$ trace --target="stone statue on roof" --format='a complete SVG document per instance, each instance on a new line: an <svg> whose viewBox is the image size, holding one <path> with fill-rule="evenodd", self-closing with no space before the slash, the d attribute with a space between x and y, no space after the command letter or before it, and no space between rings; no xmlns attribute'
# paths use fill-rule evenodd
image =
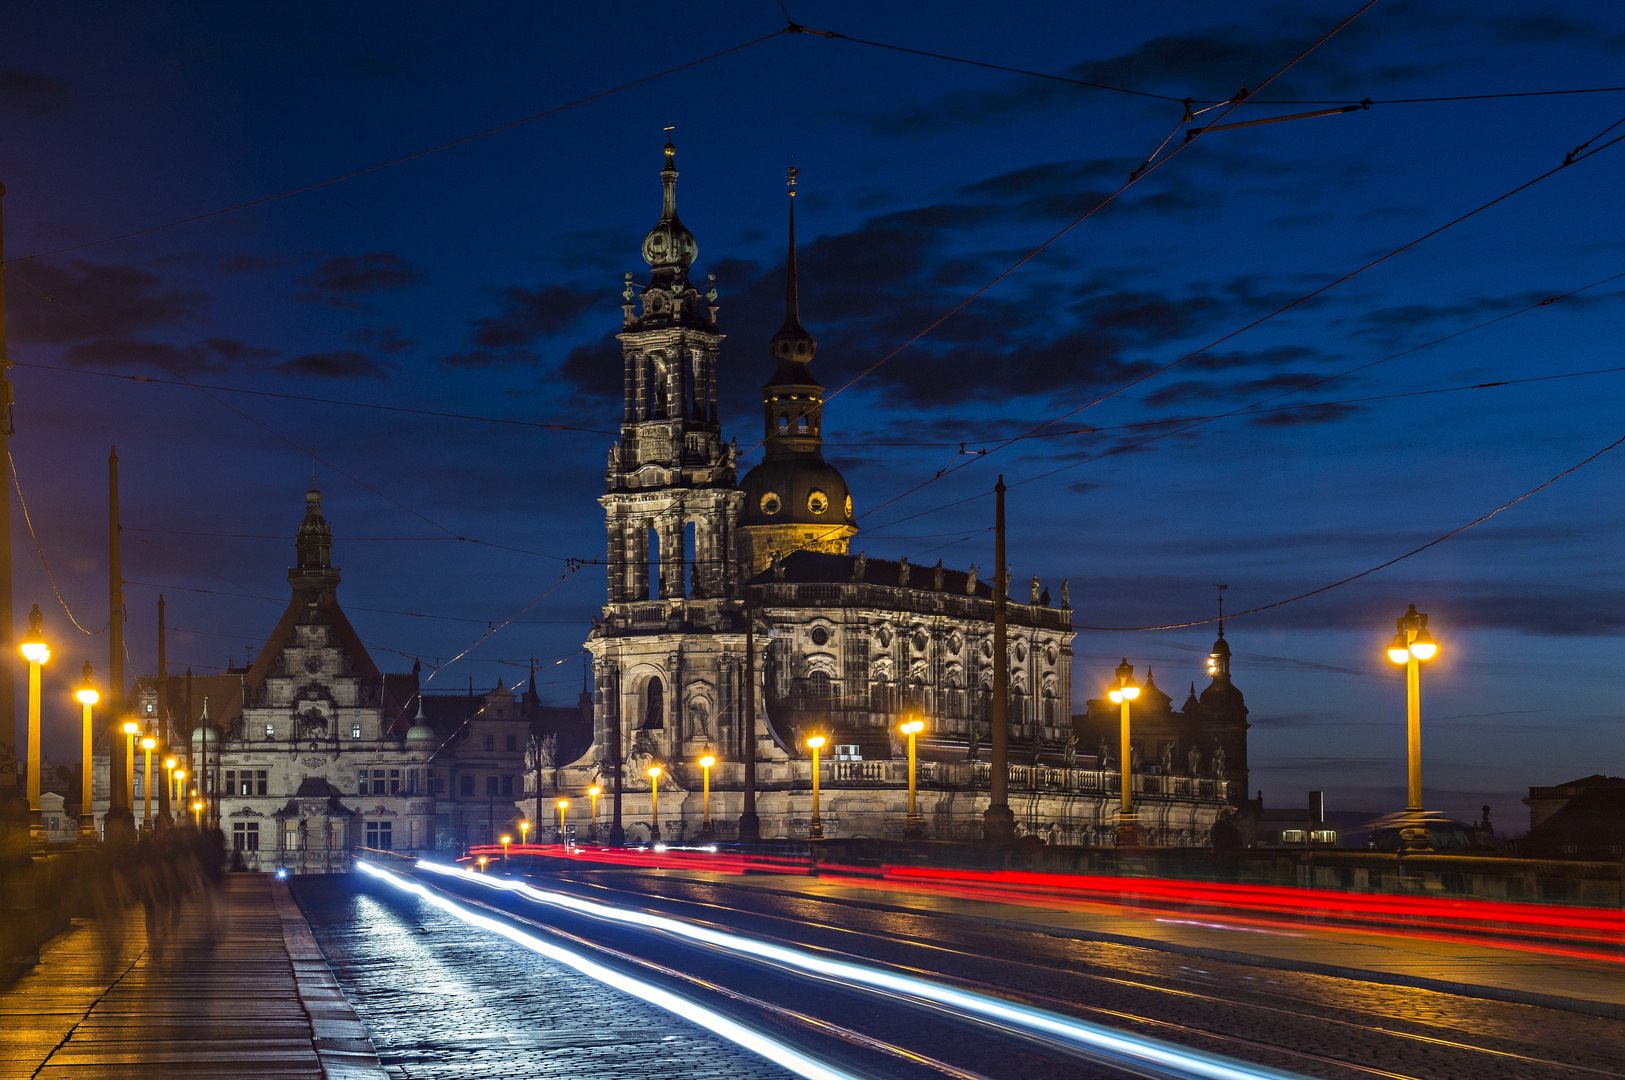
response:
<svg viewBox="0 0 1625 1080"><path fill-rule="evenodd" d="M911 567L906 556L899 559L899 587L908 589L911 570Z"/></svg>
<svg viewBox="0 0 1625 1080"><path fill-rule="evenodd" d="M1041 585L1039 576L1035 574L1032 578L1030 589L1030 602L1035 605L1040 604L1040 595Z"/></svg>
<svg viewBox="0 0 1625 1080"><path fill-rule="evenodd" d="M852 580L855 582L860 582L864 580L866 573L867 565L866 554L861 550L854 562Z"/></svg>
<svg viewBox="0 0 1625 1080"><path fill-rule="evenodd" d="M941 559L939 558L934 568L934 586L935 590L939 591L943 590L945 574Z"/></svg>
<svg viewBox="0 0 1625 1080"><path fill-rule="evenodd" d="M978 572L977 566L973 563L970 566L967 577L966 591L968 595L975 596Z"/></svg>
<svg viewBox="0 0 1625 1080"><path fill-rule="evenodd" d="M1061 593L1062 601L1061 606L1063 610L1071 610L1069 591L1069 581L1064 579L1061 588Z"/></svg>

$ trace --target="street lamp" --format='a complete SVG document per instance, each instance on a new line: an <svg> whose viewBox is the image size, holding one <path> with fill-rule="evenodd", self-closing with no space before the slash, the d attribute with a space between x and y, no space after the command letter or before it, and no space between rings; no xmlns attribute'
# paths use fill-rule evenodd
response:
<svg viewBox="0 0 1625 1080"><path fill-rule="evenodd" d="M195 828L201 832L201 813L204 805L202 799L194 799L191 808L193 809L195 818Z"/></svg>
<svg viewBox="0 0 1625 1080"><path fill-rule="evenodd" d="M703 819L700 839L706 841L714 839L714 829L710 809L710 796L709 769L714 765L716 760L712 754L706 754L698 759L698 763L701 767L703 772Z"/></svg>
<svg viewBox="0 0 1625 1080"><path fill-rule="evenodd" d="M93 811L93 747L92 707L99 701L99 693L93 681L91 664L86 660L83 669L83 679L75 696L82 706L82 761L82 803L79 830L79 840L94 840L96 832Z"/></svg>
<svg viewBox="0 0 1625 1080"><path fill-rule="evenodd" d="M134 769L136 737L140 730L139 724L133 720L127 720L122 724L122 729L126 737L127 746L125 758L126 764L126 781L127 803L133 812L134 798Z"/></svg>
<svg viewBox="0 0 1625 1080"><path fill-rule="evenodd" d="M487 872L486 870L488 859L486 856L480 856L477 861L481 873Z"/></svg>
<svg viewBox="0 0 1625 1080"><path fill-rule="evenodd" d="M499 839L503 849L503 865L505 870L508 862L508 848L511 843L511 835L507 834L503 834Z"/></svg>
<svg viewBox="0 0 1625 1080"><path fill-rule="evenodd" d="M653 823L651 836L651 840L660 841L660 831L658 815L658 781L662 771L661 766L653 765L648 768L647 772L651 779L652 811L652 819Z"/></svg>
<svg viewBox="0 0 1625 1080"><path fill-rule="evenodd" d="M813 758L812 775L813 798L812 809L812 816L809 832L809 839L819 839L823 837L823 830L820 817L819 794L819 750L827 743L824 735L814 735L806 738L806 744L812 751Z"/></svg>
<svg viewBox="0 0 1625 1080"><path fill-rule="evenodd" d="M519 828L521 832L521 845L525 846L528 841L528 831L531 827L531 823L527 820L521 820L519 823Z"/></svg>
<svg viewBox="0 0 1625 1080"><path fill-rule="evenodd" d="M917 812L916 797L916 771L917 767L916 744L916 737L925 727L924 720L917 718L903 722L899 728L908 738L908 807L904 833L905 839L914 840L923 838L923 820Z"/></svg>
<svg viewBox="0 0 1625 1080"><path fill-rule="evenodd" d="M186 792L184 781L187 775L186 770L178 768L174 771L173 780L172 798L176 806L180 807L184 800Z"/></svg>
<svg viewBox="0 0 1625 1080"><path fill-rule="evenodd" d="M1408 850L1428 850L1431 845L1431 834L1423 821L1421 770L1420 705L1420 662L1430 660L1436 656L1438 647L1428 630L1428 614L1418 612L1412 603L1406 613L1396 620L1396 634L1388 650L1388 656L1391 661L1406 667L1408 787L1406 826L1401 828L1401 840Z"/></svg>
<svg viewBox="0 0 1625 1080"><path fill-rule="evenodd" d="M1140 688L1133 676L1133 667L1124 658L1116 670L1117 686L1109 691L1109 698L1120 705L1120 754L1121 800L1119 818L1116 829L1118 847L1137 846L1140 838L1133 807L1130 703L1140 695Z"/></svg>
<svg viewBox="0 0 1625 1080"><path fill-rule="evenodd" d="M143 828L148 830L152 829L152 753L158 743L150 727L141 740L141 746L144 752L145 759L144 772L144 809Z"/></svg>
<svg viewBox="0 0 1625 1080"><path fill-rule="evenodd" d="M568 800L562 798L557 801L556 805L559 815L559 843L565 843L565 824L566 812L570 804Z"/></svg>
<svg viewBox="0 0 1625 1080"><path fill-rule="evenodd" d="M31 842L44 843L47 838L41 813L41 743L40 668L50 658L50 650L42 635L42 614L36 603L29 614L29 628L19 645L21 653L29 665L27 798L29 802Z"/></svg>
<svg viewBox="0 0 1625 1080"><path fill-rule="evenodd" d="M600 786L594 785L587 788L590 799L591 812L588 837L590 842L596 843L597 839L596 826L596 808L597 800L602 790Z"/></svg>
<svg viewBox="0 0 1625 1080"><path fill-rule="evenodd" d="M160 808L160 817L164 816L164 807L172 805L175 798L174 773L178 763L174 756L168 756L163 760L163 765L166 771L165 801Z"/></svg>

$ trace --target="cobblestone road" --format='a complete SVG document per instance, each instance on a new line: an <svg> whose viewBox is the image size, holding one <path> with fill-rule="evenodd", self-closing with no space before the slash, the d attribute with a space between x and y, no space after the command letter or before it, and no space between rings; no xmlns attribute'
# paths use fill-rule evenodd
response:
<svg viewBox="0 0 1625 1080"><path fill-rule="evenodd" d="M356 875L295 879L295 894L338 980L370 1032L384 1068L392 1075L413 1080L493 1080L504 1077L637 1080L785 1080L791 1073L668 1014L560 966L526 948L462 922L404 894L364 888Z"/></svg>

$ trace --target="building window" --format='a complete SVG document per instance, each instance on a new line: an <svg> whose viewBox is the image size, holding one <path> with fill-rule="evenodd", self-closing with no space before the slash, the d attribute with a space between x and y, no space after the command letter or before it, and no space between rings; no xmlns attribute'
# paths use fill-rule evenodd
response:
<svg viewBox="0 0 1625 1080"><path fill-rule="evenodd" d="M513 793L513 777L510 775L505 775L501 777L501 794L505 796L511 796Z"/></svg>
<svg viewBox="0 0 1625 1080"><path fill-rule="evenodd" d="M460 777L460 786L459 790L461 795L470 797L474 795L475 780L473 774L465 774Z"/></svg>
<svg viewBox="0 0 1625 1080"><path fill-rule="evenodd" d="M408 771L408 782L407 789L410 794L415 795L419 794L419 770L412 769Z"/></svg>
<svg viewBox="0 0 1625 1080"><path fill-rule="evenodd" d="M517 752L517 736L513 734L506 735L505 746L507 752Z"/></svg>
<svg viewBox="0 0 1625 1080"><path fill-rule="evenodd" d="M387 781L385 770L381 769L372 769L372 794L381 796L387 793L386 785Z"/></svg>
<svg viewBox="0 0 1625 1080"><path fill-rule="evenodd" d="M265 725L265 736L269 739L274 739L276 736L276 731L274 722L267 722Z"/></svg>
<svg viewBox="0 0 1625 1080"><path fill-rule="evenodd" d="M242 822L233 822L233 850L238 851L259 851L259 822Z"/></svg>
<svg viewBox="0 0 1625 1080"><path fill-rule="evenodd" d="M437 796L444 794L445 790L445 782L444 778L438 775L432 775L430 782L431 793Z"/></svg>
<svg viewBox="0 0 1625 1080"><path fill-rule="evenodd" d="M258 770L256 773L256 794L260 796L264 796L268 794L268 770Z"/></svg>
<svg viewBox="0 0 1625 1080"><path fill-rule="evenodd" d="M285 838L285 850L299 850L302 846L300 842L301 834L300 823L296 821L288 821L286 825Z"/></svg>
<svg viewBox="0 0 1625 1080"><path fill-rule="evenodd" d="M833 748L835 760L848 761L856 761L863 760L859 744L836 744Z"/></svg>
<svg viewBox="0 0 1625 1080"><path fill-rule="evenodd" d="M237 790L238 794L245 796L252 796L254 793L254 775L252 771L248 770L242 770L239 775L239 780Z"/></svg>
<svg viewBox="0 0 1625 1080"><path fill-rule="evenodd" d="M1282 843L1304 843L1306 839L1306 832L1303 830L1283 830L1280 838Z"/></svg>
<svg viewBox="0 0 1625 1080"><path fill-rule="evenodd" d="M495 795L498 790L498 776L491 775L486 777L486 791L488 795Z"/></svg>
<svg viewBox="0 0 1625 1080"><path fill-rule="evenodd" d="M392 823L388 821L367 821L366 826L366 846L372 848L380 850L392 850Z"/></svg>
<svg viewBox="0 0 1625 1080"><path fill-rule="evenodd" d="M362 736L362 724L358 721L354 721L351 726L351 739L360 739Z"/></svg>
<svg viewBox="0 0 1625 1080"><path fill-rule="evenodd" d="M368 770L360 769L358 775L358 793L363 796L368 795Z"/></svg>
<svg viewBox="0 0 1625 1080"><path fill-rule="evenodd" d="M1310 840L1317 843L1336 843L1339 834L1334 830L1314 830L1310 832Z"/></svg>
<svg viewBox="0 0 1625 1080"><path fill-rule="evenodd" d="M236 783L236 772L228 769L224 774L223 792L229 795L234 795L238 794Z"/></svg>
<svg viewBox="0 0 1625 1080"><path fill-rule="evenodd" d="M400 769L391 769L389 772L389 793L392 795L399 795L403 792L401 778L402 774Z"/></svg>
<svg viewBox="0 0 1625 1080"><path fill-rule="evenodd" d="M826 672L816 671L809 676L807 685L809 698L813 700L828 700L832 695L832 685L830 677Z"/></svg>
<svg viewBox="0 0 1625 1080"><path fill-rule="evenodd" d="M486 751L494 751L494 735L490 734L483 735L483 749Z"/></svg>

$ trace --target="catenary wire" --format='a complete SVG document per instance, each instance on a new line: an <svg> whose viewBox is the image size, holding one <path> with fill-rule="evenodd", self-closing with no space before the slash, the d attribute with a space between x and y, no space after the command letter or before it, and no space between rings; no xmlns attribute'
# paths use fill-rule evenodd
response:
<svg viewBox="0 0 1625 1080"><path fill-rule="evenodd" d="M1163 94L1005 65L860 38L838 32L815 30L792 24L792 32L869 46L876 48L1088 88L1182 104L1216 105L1237 99L1203 99ZM1621 92L1625 86L1610 86L1552 90L1507 92L1408 98L1375 99L1353 102L1348 99L1259 99L1247 94L1243 99L1248 104L1292 105L1389 104L1427 103Z"/></svg>
<svg viewBox="0 0 1625 1080"><path fill-rule="evenodd" d="M616 435L613 431L569 425L423 409L359 401L325 398L312 396L171 380L78 368L66 368L55 365L13 361L12 367L31 368L63 374L94 376L157 385L180 386L213 391L329 405L334 405L451 419L508 425L553 431Z"/></svg>
<svg viewBox="0 0 1625 1080"><path fill-rule="evenodd" d="M94 631L88 629L77 620L62 595L34 528L29 510L21 488L14 458L8 448L7 453L9 470L22 512L32 541L40 558L49 582L56 598L73 625L84 634L93 636L102 632L107 627Z"/></svg>
<svg viewBox="0 0 1625 1080"><path fill-rule="evenodd" d="M297 195L396 166L560 113L740 51L790 32L782 29L731 47L516 120L360 169L219 209L115 235L27 255L13 262L40 259L145 235L212 218Z"/></svg>

